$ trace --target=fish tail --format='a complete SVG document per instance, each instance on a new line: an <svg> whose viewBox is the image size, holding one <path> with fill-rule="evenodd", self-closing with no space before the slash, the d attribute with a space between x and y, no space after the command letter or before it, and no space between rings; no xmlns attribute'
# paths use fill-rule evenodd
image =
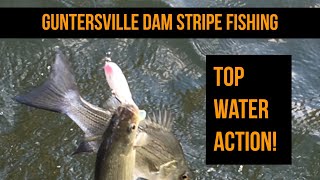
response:
<svg viewBox="0 0 320 180"><path fill-rule="evenodd" d="M67 113L68 108L72 102L79 103L80 101L80 96L74 76L71 72L70 67L68 63L66 58L61 51L57 47L55 61L50 74L49 78L40 86L23 95L16 96L14 99L18 102L30 106L51 111L63 113Z"/></svg>

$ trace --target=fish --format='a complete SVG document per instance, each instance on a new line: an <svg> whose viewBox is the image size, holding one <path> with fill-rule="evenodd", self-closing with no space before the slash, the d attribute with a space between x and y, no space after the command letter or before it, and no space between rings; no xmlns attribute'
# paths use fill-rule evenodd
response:
<svg viewBox="0 0 320 180"><path fill-rule="evenodd" d="M144 137L144 141L139 143L144 145L137 150L136 159L136 169L135 173L137 177L142 177L149 180L189 180L194 179L194 175L189 166L186 159L181 145L179 141L172 132L173 119L174 119L173 115L169 111L163 109L150 113L142 123L140 123L139 130L148 137Z"/></svg>
<svg viewBox="0 0 320 180"><path fill-rule="evenodd" d="M189 168L185 162L187 162L183 155L183 151L179 142L171 132L172 126L172 114L165 110L160 110L159 112L155 113L148 117L148 120L139 127L139 136L137 141L141 147L138 152L138 157L142 157L136 159L137 165L141 170L136 169L136 176L145 179L160 179L158 180L166 179L170 180L185 179L191 179L192 173L185 170ZM105 59L105 64L104 69L107 82L113 94L119 101L136 105L134 101L126 79L120 67L109 59ZM159 156L155 156L154 152L157 152ZM163 142L169 143L166 146Z"/></svg>
<svg viewBox="0 0 320 180"><path fill-rule="evenodd" d="M19 95L14 98L17 102L33 107L64 114L74 121L84 133L84 141L81 142L73 154L86 153L96 153L101 143L101 138L109 125L112 116L117 108L122 104L121 100L125 102L131 102L132 96L129 95L130 90L126 90L124 94L116 90L125 82L120 82L120 86L116 82L111 85L111 89L116 93L107 100L106 107L102 108L92 104L82 98L80 94L73 74L67 58L58 47L56 49L56 55L49 77L44 83L37 87L35 87L25 94ZM156 113L149 113L153 116L148 115L146 119L140 123L138 130L138 139L140 146L136 150L136 163L134 171L134 179L139 178L157 180L172 179L176 180L185 179L185 180L192 179L193 174L184 156L183 150L180 143L172 132L171 128L173 121L169 111L161 109ZM123 73L119 71L112 71L117 73L108 75L118 76L118 73ZM114 69L117 65L113 64L110 69Z"/></svg>
<svg viewBox="0 0 320 180"><path fill-rule="evenodd" d="M102 137L102 142L98 150L97 155L95 169L95 180L106 180L110 179L115 180L131 180L134 178L133 174L135 167L135 161L136 153L135 144L138 130L139 122L145 118L139 116L139 110L136 105L128 104L123 104L117 108L112 117L109 124Z"/></svg>
<svg viewBox="0 0 320 180"><path fill-rule="evenodd" d="M42 85L33 89L26 94L13 97L18 102L32 107L65 114L75 122L85 134L85 138L97 136L97 134L102 135L107 126L115 108L103 109L88 102L81 97L73 74L70 70L70 66L66 59L68 59L59 48L56 48L56 54L54 64L52 65L52 69L48 78ZM96 141L84 142L86 141L80 143L79 148L73 153L76 154L82 152L96 152L100 144ZM121 105L116 100L112 99L107 101L116 106Z"/></svg>

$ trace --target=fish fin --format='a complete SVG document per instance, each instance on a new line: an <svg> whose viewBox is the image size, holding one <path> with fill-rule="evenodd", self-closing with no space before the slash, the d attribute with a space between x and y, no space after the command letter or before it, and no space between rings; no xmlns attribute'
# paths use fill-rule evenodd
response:
<svg viewBox="0 0 320 180"><path fill-rule="evenodd" d="M177 162L176 160L173 160L169 161L165 163L161 164L158 166L157 166L154 164L153 163L149 164L149 171L152 173L157 173L166 174L166 172L176 168L177 166Z"/></svg>
<svg viewBox="0 0 320 180"><path fill-rule="evenodd" d="M138 148L143 146L147 144L148 138L147 140L148 136L147 133L143 132L139 132L137 135L134 145L135 148Z"/></svg>
<svg viewBox="0 0 320 180"><path fill-rule="evenodd" d="M82 130L86 134L90 136L103 133L104 130L107 125L108 121L112 114L112 111L105 110L86 101L81 97L76 83L74 75L73 75L69 64L66 57L64 55L59 49L56 49L56 55L54 63L52 66L52 70L47 80L40 86L30 91L29 93L15 97L16 101L26 105L38 108L61 113L65 114L73 120ZM101 118L95 118L95 120L92 120L87 116L83 114L89 114L87 113L96 114ZM89 142L90 145L94 144L93 142Z"/></svg>
<svg viewBox="0 0 320 180"><path fill-rule="evenodd" d="M165 130L170 131L171 131L173 122L172 119L172 115L169 111L165 110L160 110L157 112L152 112L150 116L147 117L147 119L151 121L153 123Z"/></svg>
<svg viewBox="0 0 320 180"><path fill-rule="evenodd" d="M81 142L77 149L75 151L72 155L80 154L81 153L85 153L94 152L94 151L93 147L89 144L89 142L84 141L82 142Z"/></svg>
<svg viewBox="0 0 320 180"><path fill-rule="evenodd" d="M100 140L102 139L102 135L98 135L97 133L97 135L86 137L85 137L84 141L87 142L95 141Z"/></svg>
<svg viewBox="0 0 320 180"><path fill-rule="evenodd" d="M171 172L177 168L178 162L176 160L173 160L169 161L158 166L157 166L154 164L153 163L149 164L149 169L150 173L155 174L160 174L160 176L165 176L165 177Z"/></svg>
<svg viewBox="0 0 320 180"><path fill-rule="evenodd" d="M70 101L79 101L80 97L78 89L73 75L71 72L70 67L67 61L67 59L62 52L58 49L56 49L56 54L55 61L53 66L49 77L41 86L34 89L30 92L23 95L16 96L14 99L18 102L34 107L51 111L57 112L66 113L67 108Z"/></svg>
<svg viewBox="0 0 320 180"><path fill-rule="evenodd" d="M177 165L177 161L175 160L171 160L173 161L170 161L166 163L161 165L160 168L160 172L170 171L170 169L176 169Z"/></svg>
<svg viewBox="0 0 320 180"><path fill-rule="evenodd" d="M148 163L149 167L149 171L152 173L159 173L160 170L159 167L158 167L153 163Z"/></svg>

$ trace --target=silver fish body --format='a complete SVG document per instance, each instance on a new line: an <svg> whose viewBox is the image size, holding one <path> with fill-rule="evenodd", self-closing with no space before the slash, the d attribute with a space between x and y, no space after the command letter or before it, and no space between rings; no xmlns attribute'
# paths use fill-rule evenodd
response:
<svg viewBox="0 0 320 180"><path fill-rule="evenodd" d="M133 180L133 173L135 166L135 157L136 151L134 145L136 139L139 122L139 114L138 110L136 106L130 105L120 105L114 113L109 124L102 137L102 142L99 148L97 155L95 169L95 180L106 180L110 179L115 180Z"/></svg>

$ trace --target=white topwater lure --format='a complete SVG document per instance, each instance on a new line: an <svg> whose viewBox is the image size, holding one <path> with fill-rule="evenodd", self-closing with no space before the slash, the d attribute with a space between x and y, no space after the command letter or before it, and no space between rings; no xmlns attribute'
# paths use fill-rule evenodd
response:
<svg viewBox="0 0 320 180"><path fill-rule="evenodd" d="M116 63L112 62L111 63L111 59L106 57L105 59L104 57L105 62L104 69L105 75L109 86L112 91L113 95L122 103L135 105L137 107L136 103L133 101L131 92L127 81L125 76L120 68ZM144 110L140 110L139 113L140 116L143 120L146 116L146 112Z"/></svg>

